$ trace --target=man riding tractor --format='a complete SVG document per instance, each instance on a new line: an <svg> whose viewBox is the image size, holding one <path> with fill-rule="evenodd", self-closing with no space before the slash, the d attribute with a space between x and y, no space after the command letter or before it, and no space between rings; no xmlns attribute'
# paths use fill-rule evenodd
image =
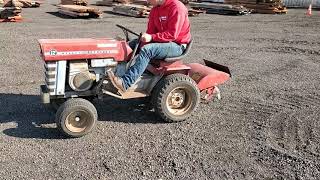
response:
<svg viewBox="0 0 320 180"><path fill-rule="evenodd" d="M92 131L98 118L97 110L90 100L96 98L101 99L106 95L121 99L141 98L151 96L150 101L156 113L167 122L178 122L187 119L196 108L201 99L208 101L216 96L220 99L220 93L217 86L228 80L231 76L229 69L224 66L205 60L205 65L194 63L185 64L181 61L188 53L192 44L190 33L190 27L187 15L187 11L183 4L176 0L149 0L155 7L151 10L147 33L137 34L122 26L116 25L124 31L126 39L103 38L99 39L43 39L39 40L42 58L45 64L45 85L41 86L42 103L57 107L56 118L57 127L66 135L70 137L80 137ZM129 42L129 33L139 36L137 40Z"/></svg>
<svg viewBox="0 0 320 180"><path fill-rule="evenodd" d="M187 45L191 41L190 26L188 15L188 11L184 4L177 0L148 0L149 3L154 6L151 10L149 17L148 25L146 33L143 33L140 40L144 43L150 43L143 46L140 51L135 60L135 63L120 77L115 76L112 71L108 71L108 74L114 86L118 89L120 93L126 91L143 73L147 67L151 59L163 59L172 57L176 57L181 55L185 49ZM131 43L131 47L134 47L137 41L133 41L133 43Z"/></svg>

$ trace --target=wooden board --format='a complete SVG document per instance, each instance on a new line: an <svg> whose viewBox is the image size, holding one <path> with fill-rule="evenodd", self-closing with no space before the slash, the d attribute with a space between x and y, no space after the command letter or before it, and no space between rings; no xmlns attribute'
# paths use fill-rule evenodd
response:
<svg viewBox="0 0 320 180"><path fill-rule="evenodd" d="M60 11L58 11L59 13L67 15L74 17L87 17L85 16L96 18L101 18L102 16L102 11L99 10L99 9L92 7L76 5L59 5Z"/></svg>
<svg viewBox="0 0 320 180"><path fill-rule="evenodd" d="M58 7L63 10L77 12L81 13L85 13L90 11L94 11L94 9L95 8L86 6L74 5L59 5Z"/></svg>
<svg viewBox="0 0 320 180"><path fill-rule="evenodd" d="M0 19L0 22L21 22L23 20L21 16L21 15L17 16L9 17L6 19Z"/></svg>
<svg viewBox="0 0 320 180"><path fill-rule="evenodd" d="M88 13L83 13L75 12L66 10L62 10L62 9L58 11L60 14L69 15L67 16L76 17L85 17L91 15Z"/></svg>
<svg viewBox="0 0 320 180"><path fill-rule="evenodd" d="M241 6L233 5L229 5L217 3L201 3L191 2L190 1L189 6L194 9L205 10L207 14L212 14L231 15L245 15L251 13L251 11Z"/></svg>
<svg viewBox="0 0 320 180"><path fill-rule="evenodd" d="M124 4L141 5L148 6L148 4L146 0L99 0L101 1L97 1L96 4L98 6L114 6Z"/></svg>
<svg viewBox="0 0 320 180"><path fill-rule="evenodd" d="M231 5L222 4L214 3L202 3L190 2L189 5L190 7L195 8L205 8L210 9L208 8L221 9L227 9L231 10L236 8L235 7Z"/></svg>
<svg viewBox="0 0 320 180"><path fill-rule="evenodd" d="M113 9L112 12L119 14L135 17L147 17L149 14L150 8L147 7L142 5L124 4L120 5L116 5Z"/></svg>
<svg viewBox="0 0 320 180"><path fill-rule="evenodd" d="M255 12L254 13L269 14L286 14L287 13L287 9L281 10L277 9L267 10L261 9L257 9L253 11Z"/></svg>
<svg viewBox="0 0 320 180"><path fill-rule="evenodd" d="M9 19L11 17L17 17L21 14L22 10L20 7L3 7L5 8L0 8L0 18L3 19Z"/></svg>
<svg viewBox="0 0 320 180"><path fill-rule="evenodd" d="M256 13L262 13L273 14L277 13L279 14L283 14L287 13L287 9L286 8L283 4L282 0L225 0L224 3L227 4L232 4L241 5L250 9L253 9L253 12Z"/></svg>
<svg viewBox="0 0 320 180"><path fill-rule="evenodd" d="M189 9L188 12L188 16L197 16L202 13L205 13L205 11L201 10Z"/></svg>
<svg viewBox="0 0 320 180"><path fill-rule="evenodd" d="M113 6L117 4L118 3L116 3L112 0L103 0L101 1L97 1L96 4L98 6Z"/></svg>
<svg viewBox="0 0 320 180"><path fill-rule="evenodd" d="M27 8L36 7L40 7L40 4L42 4L38 1L28 0L8 0L3 2L6 2L2 5L5 7L18 7ZM2 7L1 5L0 7Z"/></svg>
<svg viewBox="0 0 320 180"><path fill-rule="evenodd" d="M87 6L88 4L88 0L61 0L61 4L64 5L78 5Z"/></svg>

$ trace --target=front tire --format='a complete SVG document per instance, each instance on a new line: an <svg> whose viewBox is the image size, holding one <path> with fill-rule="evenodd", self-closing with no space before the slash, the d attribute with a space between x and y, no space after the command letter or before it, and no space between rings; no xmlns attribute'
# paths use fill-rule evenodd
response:
<svg viewBox="0 0 320 180"><path fill-rule="evenodd" d="M56 123L59 130L64 134L69 137L80 137L85 135L92 131L97 121L97 117L98 117L96 108L95 107L90 101L80 98L76 98L74 99L70 99L60 106L56 114Z"/></svg>
<svg viewBox="0 0 320 180"><path fill-rule="evenodd" d="M172 74L162 79L161 79L155 87L152 96L152 103L155 109L155 112L161 116L161 118L167 122L176 122L183 121L188 118L197 107L199 103L200 99L200 93L198 88L196 84L193 79L188 76L181 74Z"/></svg>

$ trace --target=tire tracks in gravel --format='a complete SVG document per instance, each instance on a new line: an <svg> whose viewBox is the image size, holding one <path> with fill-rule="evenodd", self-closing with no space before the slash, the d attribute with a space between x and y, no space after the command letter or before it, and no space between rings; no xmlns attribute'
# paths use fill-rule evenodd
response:
<svg viewBox="0 0 320 180"><path fill-rule="evenodd" d="M290 45L288 44L293 45L302 45L319 46L320 44L320 42L316 41L297 40L280 39L264 38L250 38L249 40L254 42L261 43L266 43L266 42L275 44L276 43Z"/></svg>
<svg viewBox="0 0 320 180"><path fill-rule="evenodd" d="M272 94L267 101L257 101L247 98L240 99L226 111L239 114L249 121L248 127L249 131L248 135L251 142L249 156L257 163L272 174L273 178L296 179L317 179L320 175L320 122L318 121L320 117L320 96L319 92L308 93L301 95L291 92L286 94L277 92ZM267 172L262 175L269 179Z"/></svg>
<svg viewBox="0 0 320 180"><path fill-rule="evenodd" d="M310 55L315 56L313 55L320 56L320 51L313 50L309 49L305 49L293 47L283 46L273 46L265 50L267 52L278 52L292 54L299 54Z"/></svg>
<svg viewBox="0 0 320 180"><path fill-rule="evenodd" d="M198 48L208 48L216 52L225 51L244 51L249 53L252 52L256 53L257 52L277 53L294 54L304 55L315 56L320 56L320 51L315 50L311 49L306 49L289 46L284 46L286 45L280 46L282 45L267 47L253 47L250 49L249 49L242 47L234 47L230 46L226 47L217 47L207 46L205 45Z"/></svg>
<svg viewBox="0 0 320 180"><path fill-rule="evenodd" d="M320 56L320 51L318 50L319 51L312 49L306 49L295 47L291 47L294 46L300 45L305 46L312 47L316 47L320 45L320 42L315 41L297 40L280 39L264 38L251 38L250 41L262 43L266 43L270 44L270 43L274 44L278 44L267 48L263 48L259 50L261 51L264 52L272 52L292 54L300 54L316 56ZM290 45L292 46L287 46Z"/></svg>

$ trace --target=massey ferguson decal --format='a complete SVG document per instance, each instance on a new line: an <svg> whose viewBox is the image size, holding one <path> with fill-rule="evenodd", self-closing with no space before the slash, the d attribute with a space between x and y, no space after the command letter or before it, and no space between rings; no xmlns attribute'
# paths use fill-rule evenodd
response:
<svg viewBox="0 0 320 180"><path fill-rule="evenodd" d="M119 52L118 50L103 50L87 51L72 51L58 52L55 50L50 50L49 52L45 52L45 55L48 56L54 56L58 55L56 56L67 55L75 55L92 54L115 54Z"/></svg>

